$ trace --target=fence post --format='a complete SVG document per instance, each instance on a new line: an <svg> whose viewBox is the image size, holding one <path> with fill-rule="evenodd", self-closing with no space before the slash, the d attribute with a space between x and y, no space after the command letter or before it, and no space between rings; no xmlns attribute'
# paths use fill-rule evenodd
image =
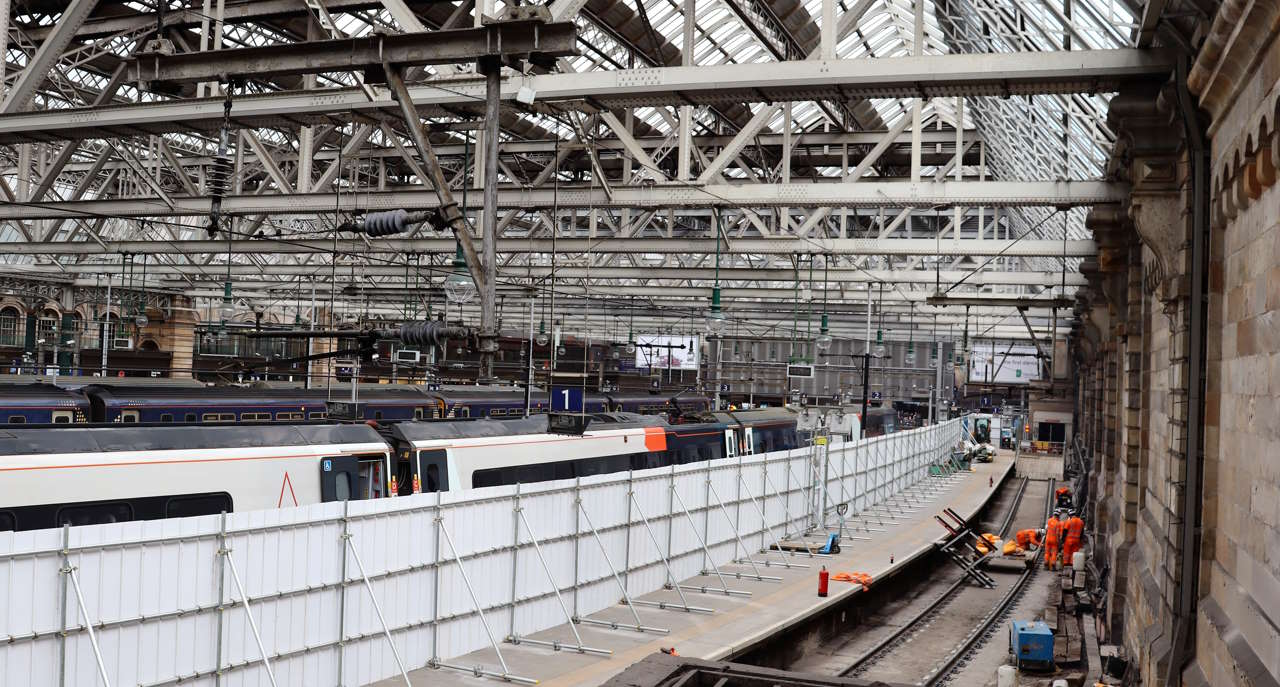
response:
<svg viewBox="0 0 1280 687"><path fill-rule="evenodd" d="M217 629L214 679L216 687L221 686L224 624L225 592L225 558L221 555L217 555L218 601L216 608L217 618ZM218 546L218 553L227 548L227 512L222 510ZM342 687L341 678L341 664L339 660L339 677L338 686Z"/></svg>
<svg viewBox="0 0 1280 687"><path fill-rule="evenodd" d="M582 506L580 483L580 477L575 477L573 491L574 513L573 562L573 575L574 581L572 595L573 617L580 617L579 606L579 594L580 572L579 568Z"/></svg>
<svg viewBox="0 0 1280 687"><path fill-rule="evenodd" d="M509 636L518 636L515 628L516 614L516 603L519 545L519 534L521 511L520 499L521 493L521 484L517 482L512 501L513 505L513 538L510 595Z"/></svg>
<svg viewBox="0 0 1280 687"><path fill-rule="evenodd" d="M67 636L68 632L67 613L68 576L61 571L70 569L69 556L69 524L64 524L62 530L62 547L60 553L61 566L59 572L59 606L61 630L59 637L59 687L64 687L66 683L67 645Z"/></svg>
<svg viewBox="0 0 1280 687"><path fill-rule="evenodd" d="M350 536L349 508L350 500L344 500L343 504L341 541L342 559L340 569L341 574L339 589L338 635L337 652L337 684L342 687L344 679L345 639L346 584L348 577L348 567L346 551L346 546Z"/></svg>
<svg viewBox="0 0 1280 687"><path fill-rule="evenodd" d="M634 497L634 481L633 470L628 470L627 487L628 508L627 512L624 541L623 584L629 588L630 555L631 551L631 531L632 521L630 504Z"/></svg>
<svg viewBox="0 0 1280 687"><path fill-rule="evenodd" d="M434 509L434 555L433 559L434 567L432 602L432 653L427 665L433 668L439 666L439 631L440 579L442 570L441 555L441 529L442 525L441 504L442 491L437 491Z"/></svg>

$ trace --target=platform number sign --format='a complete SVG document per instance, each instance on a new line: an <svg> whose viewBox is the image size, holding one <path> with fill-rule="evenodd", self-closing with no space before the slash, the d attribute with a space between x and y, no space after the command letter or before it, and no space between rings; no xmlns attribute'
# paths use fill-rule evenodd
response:
<svg viewBox="0 0 1280 687"><path fill-rule="evenodd" d="M583 393L581 388L569 387L553 387L552 394L552 412L564 412L579 413L583 412Z"/></svg>
<svg viewBox="0 0 1280 687"><path fill-rule="evenodd" d="M721 383L720 386L720 392L724 393L728 393L731 389L731 385L727 383Z"/></svg>
<svg viewBox="0 0 1280 687"><path fill-rule="evenodd" d="M877 391L872 391L874 392L871 392L870 398L874 400L877 400L881 398L881 393Z"/></svg>

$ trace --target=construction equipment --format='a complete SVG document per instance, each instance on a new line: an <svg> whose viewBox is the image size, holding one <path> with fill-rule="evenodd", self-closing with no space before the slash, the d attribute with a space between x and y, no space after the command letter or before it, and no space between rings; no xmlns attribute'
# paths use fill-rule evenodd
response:
<svg viewBox="0 0 1280 687"><path fill-rule="evenodd" d="M838 554L841 550L839 543L840 541L840 537L838 533L830 533L827 538L826 544L822 548L818 550L818 553L825 554Z"/></svg>
<svg viewBox="0 0 1280 687"><path fill-rule="evenodd" d="M1054 666L1053 652L1054 648L1054 636L1048 625L1042 621L1014 621L1010 625L1010 648L1015 666L1020 670L1026 668L1052 670Z"/></svg>

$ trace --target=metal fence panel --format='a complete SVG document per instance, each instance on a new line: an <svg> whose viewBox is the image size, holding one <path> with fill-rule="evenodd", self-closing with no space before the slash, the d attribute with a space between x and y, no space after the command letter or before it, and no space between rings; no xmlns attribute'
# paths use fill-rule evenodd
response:
<svg viewBox="0 0 1280 687"><path fill-rule="evenodd" d="M586 477L576 480L202 517L0 534L0 583L8 594L0 612L0 683L71 684L97 684L99 667L67 571L74 570L108 677L114 685L269 685L263 648L279 685L328 684L339 671L345 684L362 684L394 675L398 669L383 628L390 632L406 667L412 669L490 646L481 610L497 642L512 634L529 635L565 621L554 591L559 589L571 614L585 616L618 604L621 594L611 566L633 596L659 590L667 581L664 556L680 581L743 556L760 556L776 537L802 532L816 522L825 484L827 510L847 501L853 514L867 510L927 476L929 463L942 461L961 434L959 420L873 439L648 470Z"/></svg>

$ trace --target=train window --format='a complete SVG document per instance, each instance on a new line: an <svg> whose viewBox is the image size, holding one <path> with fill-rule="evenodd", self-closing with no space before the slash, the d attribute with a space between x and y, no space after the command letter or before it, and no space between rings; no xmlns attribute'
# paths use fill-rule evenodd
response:
<svg viewBox="0 0 1280 687"><path fill-rule="evenodd" d="M8 511L0 511L0 531L16 531L16 519L13 513Z"/></svg>
<svg viewBox="0 0 1280 687"><path fill-rule="evenodd" d="M160 417L160 422L165 423L171 423L175 420L173 414L169 413L162 413Z"/></svg>
<svg viewBox="0 0 1280 687"><path fill-rule="evenodd" d="M425 415L424 408L420 407L415 407L414 412L414 420L420 420L424 419Z"/></svg>
<svg viewBox="0 0 1280 687"><path fill-rule="evenodd" d="M225 493L207 493L201 494L178 496L169 498L165 507L165 517L169 518L216 514L224 512L233 512L231 497Z"/></svg>
<svg viewBox="0 0 1280 687"><path fill-rule="evenodd" d="M321 411L313 411L308 414L309 419L314 420L322 420L327 418L327 412Z"/></svg>
<svg viewBox="0 0 1280 687"><path fill-rule="evenodd" d="M184 422L193 423L197 421L197 415L194 413L186 413L184 416Z"/></svg>
<svg viewBox="0 0 1280 687"><path fill-rule="evenodd" d="M505 416L507 413L506 409L502 408L492 408L488 411L489 416Z"/></svg>
<svg viewBox="0 0 1280 687"><path fill-rule="evenodd" d="M272 418L271 413L267 412L243 412L241 415L241 421L270 421Z"/></svg>
<svg viewBox="0 0 1280 687"><path fill-rule="evenodd" d="M350 500L351 494L350 475L345 473L340 473L336 476L335 487L335 500L342 501Z"/></svg>
<svg viewBox="0 0 1280 687"><path fill-rule="evenodd" d="M295 421L303 419L303 413L299 412L278 412L276 415L276 419L280 421Z"/></svg>
<svg viewBox="0 0 1280 687"><path fill-rule="evenodd" d="M422 492L446 491L449 489L446 462L448 453L444 450L419 451L418 456L419 468L424 474L422 478Z"/></svg>
<svg viewBox="0 0 1280 687"><path fill-rule="evenodd" d="M374 419L377 420L382 420L383 418L383 412L381 411L375 411L374 414Z"/></svg>
<svg viewBox="0 0 1280 687"><path fill-rule="evenodd" d="M125 410L121 412L120 418L122 423L138 423L140 418L139 415L139 411L135 410Z"/></svg>
<svg viewBox="0 0 1280 687"><path fill-rule="evenodd" d="M133 519L132 507L126 502L110 502L106 503L91 503L72 506L66 506L59 509L56 519L59 527L66 524L76 526L122 522L126 522Z"/></svg>
<svg viewBox="0 0 1280 687"><path fill-rule="evenodd" d="M217 422L219 418L219 414L215 413L206 413L202 415L202 422Z"/></svg>
<svg viewBox="0 0 1280 687"><path fill-rule="evenodd" d="M70 411L54 411L52 414L52 419L54 424L70 424L73 420L73 413Z"/></svg>
<svg viewBox="0 0 1280 687"><path fill-rule="evenodd" d="M26 420L25 416L19 415L11 415L8 420L8 424L25 424Z"/></svg>
<svg viewBox="0 0 1280 687"><path fill-rule="evenodd" d="M464 418L470 418L470 410L468 406L463 406L457 409L457 417Z"/></svg>

